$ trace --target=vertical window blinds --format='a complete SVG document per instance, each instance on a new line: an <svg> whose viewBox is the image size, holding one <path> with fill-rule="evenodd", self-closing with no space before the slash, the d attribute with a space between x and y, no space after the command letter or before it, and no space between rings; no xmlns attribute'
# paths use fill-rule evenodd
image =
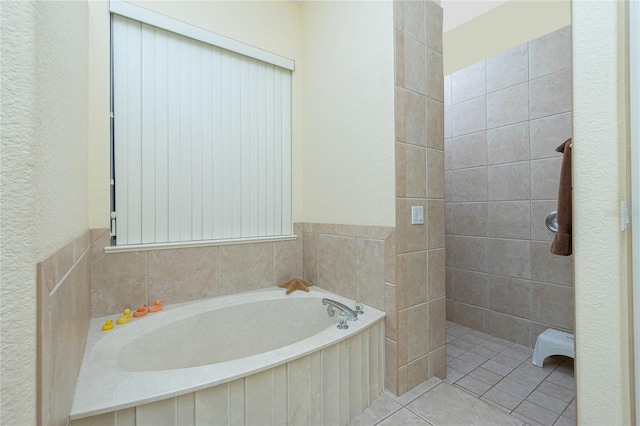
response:
<svg viewBox="0 0 640 426"><path fill-rule="evenodd" d="M117 245L233 239L291 235L291 71L286 69L128 18L112 14L113 161L115 188L116 235Z"/></svg>

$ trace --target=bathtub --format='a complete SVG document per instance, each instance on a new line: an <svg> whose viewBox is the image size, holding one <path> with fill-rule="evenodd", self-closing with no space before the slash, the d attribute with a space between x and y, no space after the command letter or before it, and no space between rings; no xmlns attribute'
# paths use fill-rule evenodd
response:
<svg viewBox="0 0 640 426"><path fill-rule="evenodd" d="M337 314L330 318L320 299L328 297L353 307L353 301L312 286L309 293L298 291L286 296L284 289L274 287L258 291L212 298L165 307L161 312L134 319L109 331L100 331L103 322L116 316L92 319L86 348L70 415L71 425L80 425L86 422L104 422L112 425L149 424L345 424L368 406L384 387L384 312L366 306L357 321L348 321L349 330L336 329Z"/></svg>

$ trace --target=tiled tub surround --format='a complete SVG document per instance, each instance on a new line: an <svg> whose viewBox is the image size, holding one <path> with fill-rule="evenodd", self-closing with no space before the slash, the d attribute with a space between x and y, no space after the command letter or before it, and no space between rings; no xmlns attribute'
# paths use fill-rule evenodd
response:
<svg viewBox="0 0 640 426"><path fill-rule="evenodd" d="M388 316L386 333L387 389L399 395L432 376L445 377L445 320L444 183L444 104L442 54L442 8L431 0L421 1L394 1L395 71L395 151L396 185L395 274L387 276L385 307ZM425 225L411 225L411 206L423 206Z"/></svg>
<svg viewBox="0 0 640 426"><path fill-rule="evenodd" d="M104 247L110 244L109 232L104 228L92 249L92 281L91 304L93 317L119 313L126 307L135 308L143 304L152 305L157 298L169 304L178 303L270 287L302 276L302 237L292 241L257 243L204 247L113 253L104 253ZM301 236L301 224L294 224L294 232Z"/></svg>
<svg viewBox="0 0 640 426"><path fill-rule="evenodd" d="M553 256L549 251L553 234L545 226L545 216L556 209L561 157L554 149L572 135L571 64L571 27L566 27L450 75L445 78L446 144L445 150L447 258L446 262L447 318L460 324L531 348L539 334L547 328L573 330L573 292L572 257Z"/></svg>
<svg viewBox="0 0 640 426"><path fill-rule="evenodd" d="M93 233L88 230L41 262L37 264L37 336L38 340L37 359L37 408L38 424L66 424L72 403L74 389L82 360L90 318L90 249Z"/></svg>
<svg viewBox="0 0 640 426"><path fill-rule="evenodd" d="M368 306L358 321L349 323L349 330L338 330L321 303L321 297L330 297L349 305L353 302L317 288L308 293L299 292L286 297L278 287L255 292L209 299L173 307L151 317L138 319L131 324L108 333L100 332L99 327L104 318L97 318L92 321L89 340L72 412L72 425L93 424L187 425L198 424L346 424L365 409L384 387L383 354L384 329L382 312ZM157 332L166 333L167 344L183 347L188 353L162 356L160 346L150 354L125 352L142 345L144 340L157 339ZM185 327L190 330L204 330L194 322L215 323L224 338L216 335L216 329L187 343L180 344ZM258 321L265 329L247 345L245 336ZM305 317L316 326L319 321L322 329L307 337L312 324L300 328L300 322L287 317L293 317L304 323ZM257 315L252 326L246 311ZM227 345L219 351L206 346ZM233 330L237 332L236 341L228 333ZM136 358L153 357L147 362ZM257 348L266 352L254 354ZM216 360L212 355L224 357Z"/></svg>

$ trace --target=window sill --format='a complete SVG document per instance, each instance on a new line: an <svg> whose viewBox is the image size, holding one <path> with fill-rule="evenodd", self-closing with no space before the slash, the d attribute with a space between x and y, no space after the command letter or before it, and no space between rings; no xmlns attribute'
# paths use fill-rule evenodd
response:
<svg viewBox="0 0 640 426"><path fill-rule="evenodd" d="M132 245L106 246L103 251L108 254L113 253L117 253L139 251L145 251L188 248L245 244L271 242L290 241L298 239L298 235L293 235L266 237L243 238L237 239L214 240L157 243L139 244Z"/></svg>

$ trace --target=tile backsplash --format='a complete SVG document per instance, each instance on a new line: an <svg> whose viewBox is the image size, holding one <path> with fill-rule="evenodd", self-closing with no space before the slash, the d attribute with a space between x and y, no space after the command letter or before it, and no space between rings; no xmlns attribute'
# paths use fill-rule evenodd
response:
<svg viewBox="0 0 640 426"><path fill-rule="evenodd" d="M90 318L90 280L92 231L88 230L37 264L37 412L38 424L66 424L73 400L75 385L83 357Z"/></svg>
<svg viewBox="0 0 640 426"><path fill-rule="evenodd" d="M447 318L465 326L528 346L534 345L538 334L548 328L573 330L573 282L572 257L553 256L549 251L553 234L545 226L545 216L556 209L561 157L554 149L572 135L571 74L571 27L566 27L445 77L445 158L447 267L446 272Z"/></svg>
<svg viewBox="0 0 640 426"><path fill-rule="evenodd" d="M157 298L167 303L177 303L269 287L302 276L302 224L295 224L294 231L299 236L297 240L288 241L174 249L112 253L104 253L104 247L110 244L109 231L105 229L100 231L100 235L92 248L92 281L91 304L93 317L120 313L125 307L134 308L143 304L153 304Z"/></svg>

